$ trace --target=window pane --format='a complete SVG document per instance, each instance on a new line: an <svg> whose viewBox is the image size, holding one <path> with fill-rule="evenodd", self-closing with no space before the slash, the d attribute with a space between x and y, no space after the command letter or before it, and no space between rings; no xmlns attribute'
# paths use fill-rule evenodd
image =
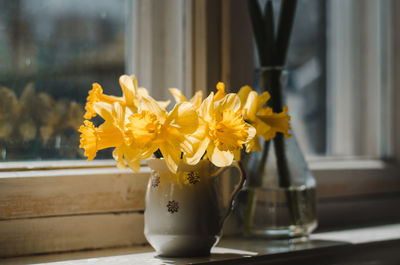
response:
<svg viewBox="0 0 400 265"><path fill-rule="evenodd" d="M289 107L292 118L292 126L304 152L310 154L324 155L327 151L327 120L326 95L327 91L326 78L326 14L326 1L298 1L297 13L293 28L292 37L287 58L287 66L288 68L286 86L287 103Z"/></svg>
<svg viewBox="0 0 400 265"><path fill-rule="evenodd" d="M84 103L92 83L97 82L103 86L104 92L118 95L119 91L117 79L125 70L125 1L89 0L71 0L67 1L49 0L39 0L35 1L21 0L8 1L2 0L0 4L0 92L0 161L36 160L47 159L73 159L82 158L83 154L79 147L79 134L77 130L82 122ZM110 158L109 152L99 152L98 157Z"/></svg>
<svg viewBox="0 0 400 265"><path fill-rule="evenodd" d="M333 0L329 1L309 0L298 0L296 14L286 64L286 72L284 76L286 101L292 120L292 126L304 153L310 156L365 157L376 158L388 155L388 139L390 107L388 106L390 91L390 77L388 69L390 69L390 2L370 0ZM276 26L278 22L281 1L273 0ZM265 5L265 0L259 2Z"/></svg>

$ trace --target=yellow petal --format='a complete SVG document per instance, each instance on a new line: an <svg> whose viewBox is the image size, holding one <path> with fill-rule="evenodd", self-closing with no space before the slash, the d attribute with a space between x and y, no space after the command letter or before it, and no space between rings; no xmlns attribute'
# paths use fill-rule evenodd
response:
<svg viewBox="0 0 400 265"><path fill-rule="evenodd" d="M113 127L117 126L120 130L123 130L125 118L125 114L124 109L119 102L115 102L115 103L111 105L103 102L98 102L93 105L95 110L106 122L101 125L100 127L104 128L109 126Z"/></svg>
<svg viewBox="0 0 400 265"><path fill-rule="evenodd" d="M151 112L155 114L162 124L165 120L167 116L167 112L163 109L161 107L152 97L148 96L143 96L140 101L139 104L139 109L142 110L146 110Z"/></svg>
<svg viewBox="0 0 400 265"><path fill-rule="evenodd" d="M107 121L101 125L97 130L97 149L100 150L107 148L120 146L124 144L124 136L121 129L120 128L115 126L112 122Z"/></svg>
<svg viewBox="0 0 400 265"><path fill-rule="evenodd" d="M216 106L215 111L221 111L221 112L226 109L230 109L234 112L237 112L240 108L241 104L240 99L237 95L233 93L228 93L221 101L217 102L216 101Z"/></svg>
<svg viewBox="0 0 400 265"><path fill-rule="evenodd" d="M248 129L248 136L246 141L248 141L252 139L256 136L256 129L252 126L250 124L246 124Z"/></svg>
<svg viewBox="0 0 400 265"><path fill-rule="evenodd" d="M190 134L196 131L198 127L198 117L197 113L194 109L192 104L188 102L181 102L183 103L178 103L174 108L168 115L168 117L165 123L178 129L180 133L185 134Z"/></svg>
<svg viewBox="0 0 400 265"><path fill-rule="evenodd" d="M137 90L138 94L140 97L143 96L149 96L148 90L147 89L143 87L139 87Z"/></svg>
<svg viewBox="0 0 400 265"><path fill-rule="evenodd" d="M257 111L261 109L270 98L271 97L269 93L269 92L265 91L267 92L263 92L259 97L258 95L257 104Z"/></svg>
<svg viewBox="0 0 400 265"><path fill-rule="evenodd" d="M241 157L241 149L237 149L233 151L234 158L236 161L240 161Z"/></svg>
<svg viewBox="0 0 400 265"><path fill-rule="evenodd" d="M252 90L251 87L246 85L246 86L241 87L238 93L237 93L239 97L241 102L241 106L243 107L246 103L247 98L249 94Z"/></svg>
<svg viewBox="0 0 400 265"><path fill-rule="evenodd" d="M260 152L262 151L261 146L259 140L259 139L260 138L256 137L252 139L247 143L245 144L246 148L246 149L247 154L249 152L259 151Z"/></svg>
<svg viewBox="0 0 400 265"><path fill-rule="evenodd" d="M93 104L93 108L97 114L101 116L104 120L112 120L114 119L112 114L113 112L113 106L110 104L102 102L97 102Z"/></svg>
<svg viewBox="0 0 400 265"><path fill-rule="evenodd" d="M86 113L84 114L84 118L87 119L91 119L91 118L96 116L95 110L93 109L93 105L97 102L102 102L110 104L112 104L115 102L119 102L122 104L125 102L121 99L123 98L103 94L103 90L100 84L96 83L92 83L92 88L89 92L89 94L87 98L87 102L85 106Z"/></svg>
<svg viewBox="0 0 400 265"><path fill-rule="evenodd" d="M244 121L240 111L234 112L230 109L226 109L209 125L210 132L209 133L211 138L213 142L220 150L227 151L232 151L237 148L242 148L242 146L247 140L249 135L248 132L249 125Z"/></svg>
<svg viewBox="0 0 400 265"><path fill-rule="evenodd" d="M113 104L112 109L112 114L114 118L119 124L119 125L123 126L124 122L125 116L124 108L117 102Z"/></svg>
<svg viewBox="0 0 400 265"><path fill-rule="evenodd" d="M127 146L125 146L121 149L123 150L123 154L128 165L134 172L139 172L140 170L140 154L138 149Z"/></svg>
<svg viewBox="0 0 400 265"><path fill-rule="evenodd" d="M199 115L203 120L207 122L211 122L213 118L212 119L212 115L214 112L214 105L213 100L214 94L212 91L209 96L203 101L199 109Z"/></svg>
<svg viewBox="0 0 400 265"><path fill-rule="evenodd" d="M197 142L194 146L194 153L191 155L184 155L184 162L190 165L195 165L200 161L202 157L205 153L210 142L210 138L206 137L201 140Z"/></svg>
<svg viewBox="0 0 400 265"><path fill-rule="evenodd" d="M141 112L133 114L127 119L130 121L126 125L126 135L129 140L129 143L133 143L139 148L145 148L149 147L158 136L160 134L162 126L156 115L146 110L141 111Z"/></svg>
<svg viewBox="0 0 400 265"><path fill-rule="evenodd" d="M94 159L96 155L98 150L97 147L97 140L96 129L93 124L93 123L85 119L84 124L85 125L80 126L79 130L77 131L81 133L80 138L80 145L79 147L84 149L85 150L84 154L88 159L86 160L90 161Z"/></svg>
<svg viewBox="0 0 400 265"><path fill-rule="evenodd" d="M176 88L170 88L169 90L170 92L173 96L177 104L178 103L182 102L186 102L188 101L181 91L182 90L180 90Z"/></svg>
<svg viewBox="0 0 400 265"><path fill-rule="evenodd" d="M117 167L121 169L126 169L126 165L124 160L123 157L123 153L121 149L122 148L116 147L118 148L115 148L112 155L113 155L113 157L117 162Z"/></svg>
<svg viewBox="0 0 400 265"><path fill-rule="evenodd" d="M135 172L139 172L140 170L140 163L141 159L149 158L150 157L152 153L145 157L142 154L140 149L136 148L133 146L122 145L122 146L115 148L113 152L113 157L117 162L117 167L124 169L126 168L126 164Z"/></svg>
<svg viewBox="0 0 400 265"><path fill-rule="evenodd" d="M141 160L130 160L128 161L127 161L129 168L133 170L134 172L139 173L140 171L140 164Z"/></svg>
<svg viewBox="0 0 400 265"><path fill-rule="evenodd" d="M256 133L258 136L263 135L268 132L271 128L271 126L267 124L257 117L256 118L254 121L251 121L251 125L256 129Z"/></svg>
<svg viewBox="0 0 400 265"><path fill-rule="evenodd" d="M285 106L282 112L278 113L274 113L272 109L273 108L268 107L264 109L260 110L259 114L258 112L258 117L265 123L270 126L272 128L262 135L265 140L269 140L275 137L277 132L283 133L285 137L290 137L289 131L290 129L290 125L289 123L290 117L287 113L289 107Z"/></svg>
<svg viewBox="0 0 400 265"><path fill-rule="evenodd" d="M181 133L179 129L169 126L171 127L167 127L163 134L158 138L161 138L163 142L167 142L177 147L182 152L190 154L193 153L193 147L189 141L187 135Z"/></svg>
<svg viewBox="0 0 400 265"><path fill-rule="evenodd" d="M130 107L135 106L136 88L137 88L136 77L134 76L123 75L119 77L119 82L123 92L123 96L125 100L126 104L126 105Z"/></svg>
<svg viewBox="0 0 400 265"><path fill-rule="evenodd" d="M176 173L177 171L178 165L180 161L181 156L181 152L177 145L168 143L162 143L164 144L160 144L160 150L163 155L164 158L167 165L171 172Z"/></svg>
<svg viewBox="0 0 400 265"><path fill-rule="evenodd" d="M225 84L222 82L218 82L216 86L217 90L218 90L214 97L214 101L216 101L220 100L225 97L226 93L225 92Z"/></svg>
<svg viewBox="0 0 400 265"><path fill-rule="evenodd" d="M195 109L199 109L201 105L203 96L203 92L201 91L197 91L190 101L193 105L194 105Z"/></svg>
<svg viewBox="0 0 400 265"><path fill-rule="evenodd" d="M256 119L257 105L257 100L258 96L256 92L255 91L251 91L248 95L246 102L243 108L244 119L252 121Z"/></svg>
<svg viewBox="0 0 400 265"><path fill-rule="evenodd" d="M165 110L170 103L170 100L166 100L168 101L157 101L157 102L161 108Z"/></svg>
<svg viewBox="0 0 400 265"><path fill-rule="evenodd" d="M215 145L212 144L211 143L207 149L207 154L211 162L215 165L219 167L225 167L231 165L232 161L233 163L234 154L228 151L222 151L218 149Z"/></svg>

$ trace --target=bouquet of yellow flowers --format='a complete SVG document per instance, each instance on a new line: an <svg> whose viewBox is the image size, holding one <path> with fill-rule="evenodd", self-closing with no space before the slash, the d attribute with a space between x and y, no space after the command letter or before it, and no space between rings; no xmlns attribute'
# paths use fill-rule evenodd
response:
<svg viewBox="0 0 400 265"><path fill-rule="evenodd" d="M114 147L113 157L117 162L117 166L121 168L128 166L135 172L140 171L140 160L149 158L154 155L159 158L163 157L168 167L172 172L176 172L180 161L190 165L195 165L202 159L209 159L215 166L222 167L228 166L235 160L240 160L241 151L251 152L256 150L261 151L259 137L269 140L275 137L276 133L280 132L289 137L289 119L286 106L281 113L274 113L272 108L264 106L271 96L266 92L259 95L248 86L242 87L238 93L226 93L224 84L220 82L216 85L217 93L212 92L204 99L201 91L197 92L189 101L179 89L171 88L170 91L177 102L170 112L166 111L169 101L160 102L153 99L145 88L139 87L135 76L122 75L119 80L123 95L119 97L104 94L101 86L95 82L91 91L90 89L85 108L84 123L79 129L80 134L80 147L85 150L85 155L89 161L95 158L98 150ZM98 114L105 120L98 128L89 120Z"/></svg>

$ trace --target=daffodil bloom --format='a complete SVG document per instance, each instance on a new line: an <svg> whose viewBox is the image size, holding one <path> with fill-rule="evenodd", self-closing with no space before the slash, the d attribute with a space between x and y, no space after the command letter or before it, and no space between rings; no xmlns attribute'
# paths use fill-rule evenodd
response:
<svg viewBox="0 0 400 265"><path fill-rule="evenodd" d="M78 130L81 134L80 147L85 150L85 156L87 156L89 161L95 158L98 150L101 150L106 148L115 147L113 155L117 162L118 167L125 168L124 157L128 164L133 170L138 171L140 166L140 154L138 149L129 147L130 142L125 133L125 109L119 102L115 102L111 105L103 102L98 102L93 105L94 111L106 121L96 129L92 122L85 120L83 125Z"/></svg>
<svg viewBox="0 0 400 265"><path fill-rule="evenodd" d="M137 109L138 103L142 95L148 96L148 91L144 88L137 88L137 80L135 76L122 75L119 79L119 82L123 93L123 97L117 97L109 95L103 94L103 88L97 83L92 84L92 90L89 91L89 95L87 98L87 102L85 108L86 112L84 115L84 119L90 119L96 116L96 112L93 107L96 102L101 102L106 103L111 105L115 102L119 102L122 107L127 107L131 113L136 113ZM165 108L169 103L169 101L158 102L161 107Z"/></svg>
<svg viewBox="0 0 400 265"><path fill-rule="evenodd" d="M142 96L146 96L149 97L149 94L146 88L142 87L138 88L137 81L136 77L133 75L130 76L126 75L122 75L119 80L119 82L123 92L123 97L127 107L134 113L138 110L137 109L140 99L141 100ZM168 100L166 101L156 101L160 106L160 107L164 109L169 105L170 101Z"/></svg>
<svg viewBox="0 0 400 265"><path fill-rule="evenodd" d="M188 101L187 99L179 89L175 88L170 88L169 90L170 92L173 96L176 102L176 103L187 102L191 102L196 110L200 108L202 101L203 94L202 91L197 91L193 97Z"/></svg>
<svg viewBox="0 0 400 265"><path fill-rule="evenodd" d="M240 159L240 151L243 147L243 145L253 138L255 134L255 129L250 125L244 121L240 109L240 100L238 96L234 94L228 94L216 102L213 91L202 103L198 111L200 119L199 129L193 134L188 137L194 149L193 155L184 155L185 162L192 165L197 164L205 152L210 161L215 165L219 167L224 167L230 165L234 158Z"/></svg>
<svg viewBox="0 0 400 265"><path fill-rule="evenodd" d="M89 94L87 98L87 102L85 107L86 113L84 114L84 118L87 119L91 119L91 118L96 116L96 113L94 109L94 104L97 102L104 102L109 104L113 104L115 102L120 102L120 104L124 104L124 102L122 98L117 97L103 94L103 90L100 84L96 83L92 83L92 90L89 91Z"/></svg>
<svg viewBox="0 0 400 265"><path fill-rule="evenodd" d="M274 113L271 107L262 108L270 98L270 94L267 92L263 92L260 96L248 86L244 86L239 90L238 95L241 101L242 111L244 119L256 128L256 136L246 144L246 151L248 152L257 150L261 152L261 146L259 142L259 137L262 136L266 142L267 141L274 138L277 132L283 133L285 137L290 137L289 131L290 127L289 121L290 117L287 113L288 109L286 105L281 113Z"/></svg>
<svg viewBox="0 0 400 265"><path fill-rule="evenodd" d="M283 133L284 137L288 138L292 135L289 134L290 126L289 122L291 117L287 114L288 108L287 106L284 106L282 112L278 113L274 113L272 109L273 108L268 107L260 110L257 116L264 122L272 127L271 128L270 130L263 135L264 139L273 139L276 135L277 132Z"/></svg>
<svg viewBox="0 0 400 265"><path fill-rule="evenodd" d="M197 130L198 124L198 116L191 103L183 102L176 104L173 110L168 113L152 98L147 96L143 96L139 104L139 110L137 114L132 114L129 118L129 122L126 126L127 134L130 139L131 146L138 149L140 154L141 159L149 158L158 148L160 150L170 170L175 173L181 158L181 152L190 154L194 151L187 139L187 135L191 134Z"/></svg>

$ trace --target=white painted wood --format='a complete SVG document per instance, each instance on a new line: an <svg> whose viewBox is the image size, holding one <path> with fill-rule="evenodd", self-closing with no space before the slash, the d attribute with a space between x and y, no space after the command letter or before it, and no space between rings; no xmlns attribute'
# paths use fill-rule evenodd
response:
<svg viewBox="0 0 400 265"><path fill-rule="evenodd" d="M321 240L326 240L346 242L353 244L360 244L372 242L384 241L391 240L395 240L400 238L400 224L388 224L390 225L385 225L374 227L362 228L358 228L349 230L345 230L328 232L320 233L311 235L312 239Z"/></svg>
<svg viewBox="0 0 400 265"><path fill-rule="evenodd" d="M0 219L7 219L46 216L53 216L88 213L99 213L144 210L144 203L145 190L149 175L149 168L143 168L142 173L134 173L129 170L120 170L116 168L101 168L97 169L77 169L22 171L4 172L0 173Z"/></svg>
<svg viewBox="0 0 400 265"><path fill-rule="evenodd" d="M89 161L83 160L70 160L48 161L37 161L1 162L0 165L0 172L11 171L41 170L55 169L72 168L84 168L105 167L116 166L116 161L112 159L99 160Z"/></svg>
<svg viewBox="0 0 400 265"><path fill-rule="evenodd" d="M227 88L228 92L233 92L231 89L231 66L232 68L231 61L231 22L231 0L222 0L221 3L221 61L221 81L224 82Z"/></svg>
<svg viewBox="0 0 400 265"><path fill-rule="evenodd" d="M124 246L138 245L146 243L143 232L144 227L143 214L137 213L124 213L119 214L100 214L57 217L36 218L13 220L6 220L0 221L0 257L14 256L31 254L90 249Z"/></svg>
<svg viewBox="0 0 400 265"><path fill-rule="evenodd" d="M71 263L75 261L82 260L87 260L96 261L100 258L105 257L110 257L123 256L129 254L134 254L153 253L154 249L148 245L138 246L140 245L134 245L136 246L128 247L110 248L95 250L89 250L69 252L57 253L41 255L36 255L20 257L3 258L2 260L0 257L0 264L5 265L41 264L45 263L66 261Z"/></svg>
<svg viewBox="0 0 400 265"><path fill-rule="evenodd" d="M168 89L172 87L182 89L188 98L192 96L192 40L191 1L178 0L150 1L134 0L129 5L130 12L128 21L127 46L127 68L130 74L134 74L138 77L139 85L147 88L153 97L159 100L163 100L172 99Z"/></svg>
<svg viewBox="0 0 400 265"><path fill-rule="evenodd" d="M141 174L135 174L128 170L120 170L116 168L45 170L0 172L0 219L8 219L44 216L52 216L76 214L116 212L127 211L144 210L144 204L145 189L150 173L148 167L143 167ZM318 198L338 198L342 197L383 193L400 191L399 168L378 160L366 161L357 161L338 160L340 161L311 162L310 166L318 184Z"/></svg>
<svg viewBox="0 0 400 265"><path fill-rule="evenodd" d="M337 160L325 159L327 160L309 162L310 168L317 181L317 195L319 199L324 198L336 198L353 196L378 194L396 192L400 192L400 168L397 164L384 162L380 160L358 160L360 159L351 160L335 159Z"/></svg>
<svg viewBox="0 0 400 265"><path fill-rule="evenodd" d="M193 85L196 91L202 90L205 96L209 93L209 89L207 86L207 30L206 25L207 11L206 13L207 5L206 7L207 1L193 1L193 32L192 36L193 44L193 62L192 66L193 76Z"/></svg>
<svg viewBox="0 0 400 265"><path fill-rule="evenodd" d="M185 0L184 3L184 12L183 25L184 37L183 35L184 41L184 67L183 65L184 73L184 85L182 89L185 95L189 96L194 95L197 90L193 84L193 75L194 77L193 68L194 57L193 40L193 7L194 5L192 0Z"/></svg>
<svg viewBox="0 0 400 265"><path fill-rule="evenodd" d="M152 57L153 55L153 5L154 5L153 1L132 0L130 14L129 13L131 23L129 27L132 32L128 33L129 35L127 50L130 51L126 54L128 55L127 60L129 60L129 74L135 74L138 78L138 85L145 87L152 93L152 78L154 78Z"/></svg>

